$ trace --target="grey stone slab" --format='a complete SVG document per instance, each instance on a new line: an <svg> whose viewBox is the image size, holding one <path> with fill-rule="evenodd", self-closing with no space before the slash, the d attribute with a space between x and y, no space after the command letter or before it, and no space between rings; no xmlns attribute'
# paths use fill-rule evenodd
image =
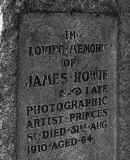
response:
<svg viewBox="0 0 130 160"><path fill-rule="evenodd" d="M55 13L50 14L32 14L24 15L21 21L19 33L19 69L18 73L17 106L18 115L17 132L17 156L18 160L62 160L60 159L69 160L116 160L116 131L117 125L116 118L117 102L116 86L117 46L117 22L115 18L104 16L97 17L92 15L76 13L72 15L63 13Z"/></svg>

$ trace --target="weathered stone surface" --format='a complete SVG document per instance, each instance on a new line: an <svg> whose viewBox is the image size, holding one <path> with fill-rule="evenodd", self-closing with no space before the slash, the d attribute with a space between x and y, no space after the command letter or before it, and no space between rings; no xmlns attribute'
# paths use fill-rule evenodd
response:
<svg viewBox="0 0 130 160"><path fill-rule="evenodd" d="M106 16L102 16L98 17L87 14L82 14L76 13L72 15L65 13L56 13L54 14L32 14L24 15L21 20L19 36L19 51L18 94L17 98L18 114L18 130L17 148L18 160L30 159L47 160L55 159L74 160L86 159L91 160L112 160L116 159L116 78L117 50L116 51L117 41L117 19ZM83 49L83 44L95 45L100 43L100 49L94 50ZM101 86L104 85L108 86L99 92L94 91L94 86ZM53 134L52 137L43 134L45 130L48 131L53 130ZM58 129L54 136L54 130L56 129L64 128L60 134ZM75 125L80 128L79 131L73 131ZM48 48L45 51L45 46L52 46L56 48ZM76 144L73 144L67 139L76 141ZM60 143L59 147L54 146L54 143ZM75 31L75 34L68 35L71 31ZM35 106L39 106L40 111L36 110ZM78 52L76 51L79 44L80 46ZM38 145L42 148L43 149L38 149ZM60 45L61 49L56 47ZM73 44L75 46L72 51ZM92 98L97 98L96 101ZM76 114L79 117L76 119ZM36 123L34 126L34 120ZM59 116L61 116L59 121Z"/></svg>
<svg viewBox="0 0 130 160"><path fill-rule="evenodd" d="M114 15L117 10L116 5L117 5L115 0L83 0L48 0L36 0L38 1L33 0L29 0L24 2L25 5L27 10L32 11L50 11L55 12L59 11L63 12L66 11L70 12L70 11L87 12L96 11L112 13Z"/></svg>
<svg viewBox="0 0 130 160"><path fill-rule="evenodd" d="M130 61L130 32L129 28L130 24L130 16L129 14L125 14L125 15L120 17L120 33L119 37L120 47L121 60L122 62L129 61Z"/></svg>
<svg viewBox="0 0 130 160"><path fill-rule="evenodd" d="M120 23L121 21L120 25L119 44L119 52L120 50L118 65L119 84L118 87L119 104L118 113L118 134L118 145L117 143L118 149L118 158L119 160L122 159L126 160L130 159L129 151L130 145L130 140L129 142L130 137L130 133L129 135L130 129L130 125L129 127L130 121L130 117L129 119L130 111L130 100L129 102L130 96L130 55L130 33L129 29L130 23L130 15L128 14L124 15L126 16L121 16Z"/></svg>
<svg viewBox="0 0 130 160"><path fill-rule="evenodd" d="M2 6L3 18L4 22L2 35L0 38L1 39L0 44L0 159L3 160L15 160L16 158L16 154L15 150L16 144L16 59L17 49L16 51L17 45L16 41L17 37L16 19L16 15L14 12L13 7L11 4L11 0L9 1L2 1Z"/></svg>
<svg viewBox="0 0 130 160"><path fill-rule="evenodd" d="M123 14L128 13L130 13L130 1L128 0L118 0L119 6L121 10L122 15Z"/></svg>

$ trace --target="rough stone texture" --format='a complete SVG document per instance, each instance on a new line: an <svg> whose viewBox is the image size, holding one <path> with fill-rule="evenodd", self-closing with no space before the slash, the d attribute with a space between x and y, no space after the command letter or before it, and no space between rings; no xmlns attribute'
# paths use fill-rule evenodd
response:
<svg viewBox="0 0 130 160"><path fill-rule="evenodd" d="M107 11L112 13L117 9L116 6L116 1L114 0L48 0L36 0L38 1L32 0L28 0L30 1L25 1L25 7L26 5L28 10L29 9L31 11L62 11L60 12L70 11L68 12L72 11L93 12L91 11L107 12Z"/></svg>
<svg viewBox="0 0 130 160"><path fill-rule="evenodd" d="M2 35L1 44L0 49L1 47L0 54L0 159L2 160L6 160L15 159L16 156L15 151L15 147L16 141L15 143L16 135L16 107L15 103L16 99L16 94L15 90L16 84L16 50L17 46L16 44L17 30L14 22L15 20L15 13L14 15L12 5L9 4L11 3L7 3L3 5L4 23L4 27Z"/></svg>
<svg viewBox="0 0 130 160"><path fill-rule="evenodd" d="M119 42L119 52L118 71L119 80L118 87L118 95L119 99L118 104L119 104L118 121L119 122L118 127L118 140L117 144L118 148L118 159L121 160L129 160L130 158L130 29L129 31L130 23L130 14L126 14L125 16L121 16L120 19L120 23Z"/></svg>
<svg viewBox="0 0 130 160"><path fill-rule="evenodd" d="M16 91L15 89L16 85L16 67L17 45L17 34L18 36L17 29L17 16L24 8L24 4L28 4L26 0L16 0L16 5L14 0L7 0L2 2L3 7L4 21L4 26L1 44L0 57L0 116L0 160L16 160L16 155L15 151L16 147ZM129 75L130 75L129 55L130 45L129 31L130 21L129 14L121 17L117 17L119 21L119 44L118 67L117 66L118 72L118 104L119 108L118 113L118 137L117 148L118 146L117 155L118 155L117 160L130 160L130 153L129 149L130 137L129 117L130 113L129 108L130 88L129 83L130 79ZM130 0L118 0L118 6L115 5L115 1L105 0L96 1L92 0L94 1L89 1L89 11L95 11L96 8L98 8L96 11L99 11L99 14L103 14L105 10L112 12L114 7L114 15L118 15L123 14L130 12ZM49 1L49 6L52 6L51 1ZM29 8L27 6L26 11L29 11ZM36 6L34 10L37 10L37 4ZM121 9L119 14L116 13ZM63 7L60 8L64 8L62 4L59 4ZM27 1L30 3L32 1ZM76 5L78 4L73 4ZM40 9L41 11L41 6ZM95 6L96 3L96 7Z"/></svg>

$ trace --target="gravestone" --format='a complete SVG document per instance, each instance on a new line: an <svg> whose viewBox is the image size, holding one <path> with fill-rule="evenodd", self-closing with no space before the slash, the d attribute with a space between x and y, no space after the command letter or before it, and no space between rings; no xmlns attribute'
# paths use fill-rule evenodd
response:
<svg viewBox="0 0 130 160"><path fill-rule="evenodd" d="M128 0L38 0L6 0L1 2L3 5L3 14L4 18L2 38L1 38L0 63L0 125L0 159L3 160L129 160L129 110L129 88L130 71L129 62L130 34L129 29L130 19L129 9L130 4Z"/></svg>
<svg viewBox="0 0 130 160"><path fill-rule="evenodd" d="M21 22L19 32L19 62L17 99L18 113L18 140L17 138L18 147L17 151L19 160L58 160L62 159L67 160L116 160L116 84L117 36L117 22L115 18L104 16L97 17L93 15L78 13L53 13L47 14L31 13L29 14L24 14L21 18Z"/></svg>

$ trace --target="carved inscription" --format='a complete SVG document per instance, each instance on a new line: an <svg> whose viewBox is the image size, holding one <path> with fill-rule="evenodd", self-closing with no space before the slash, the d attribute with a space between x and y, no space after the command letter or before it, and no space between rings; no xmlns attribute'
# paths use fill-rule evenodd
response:
<svg viewBox="0 0 130 160"><path fill-rule="evenodd" d="M81 160L105 160L114 160L115 156L116 122L116 49L116 24L115 20L108 17L102 17L98 18L87 15L79 14L71 15L58 13L54 15L36 15L30 14L23 17L20 30L19 47L19 72L18 95L18 112L19 116L18 125L18 154L19 160L58 160L58 158L68 160L72 159Z"/></svg>

